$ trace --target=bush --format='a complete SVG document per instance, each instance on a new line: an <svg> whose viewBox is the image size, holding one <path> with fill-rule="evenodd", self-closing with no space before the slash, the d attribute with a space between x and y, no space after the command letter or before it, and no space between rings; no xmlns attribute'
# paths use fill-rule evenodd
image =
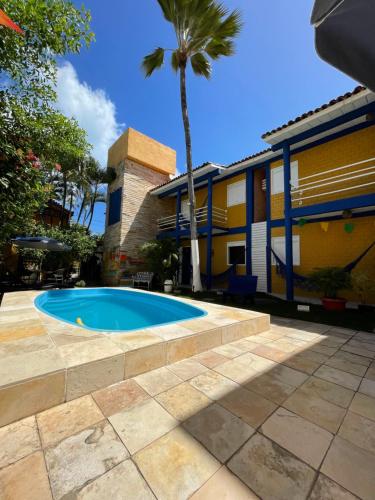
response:
<svg viewBox="0 0 375 500"><path fill-rule="evenodd" d="M75 287L79 287L81 288L86 287L86 282L84 280L80 280L75 283Z"/></svg>
<svg viewBox="0 0 375 500"><path fill-rule="evenodd" d="M310 286L317 290L322 291L325 298L337 298L337 295L340 290L351 289L351 275L342 268L334 267L327 267L325 268L316 268L309 276L308 281Z"/></svg>
<svg viewBox="0 0 375 500"><path fill-rule="evenodd" d="M163 240L154 240L143 244L140 250L141 253L146 262L147 267L150 272L153 272L159 278L162 285L166 279L175 280L179 265L178 249L174 241L170 239L165 239Z"/></svg>

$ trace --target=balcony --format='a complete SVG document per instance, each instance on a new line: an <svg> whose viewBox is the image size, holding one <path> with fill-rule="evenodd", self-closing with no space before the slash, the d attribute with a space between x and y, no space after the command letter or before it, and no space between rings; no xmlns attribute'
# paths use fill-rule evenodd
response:
<svg viewBox="0 0 375 500"><path fill-rule="evenodd" d="M227 228L227 210L213 206L212 207L212 226L218 228ZM170 231L175 231L177 228L177 214L160 218L157 220L159 232ZM202 228L209 225L209 211L208 206L206 206L195 209L195 214L197 222L198 228ZM190 222L188 214L182 212L178 214L178 224L180 231L189 230L190 226Z"/></svg>
<svg viewBox="0 0 375 500"><path fill-rule="evenodd" d="M365 160L331 169L324 170L314 174L299 178L297 185L291 188L292 208L298 208L311 205L335 201L374 193L375 177L375 158L370 158Z"/></svg>

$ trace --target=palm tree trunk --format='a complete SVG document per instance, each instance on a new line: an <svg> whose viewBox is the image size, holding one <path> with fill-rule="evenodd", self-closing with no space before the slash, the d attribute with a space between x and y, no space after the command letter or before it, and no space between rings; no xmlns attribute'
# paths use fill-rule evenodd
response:
<svg viewBox="0 0 375 500"><path fill-rule="evenodd" d="M191 246L191 250L193 273L192 291L195 292L202 291L201 277L200 272L199 245L198 240L196 216L195 215L195 196L193 174L191 142L190 125L188 113L186 89L186 61L180 64L180 85L181 107L185 134L186 154L188 185L189 206L190 222Z"/></svg>
<svg viewBox="0 0 375 500"><path fill-rule="evenodd" d="M95 207L95 202L97 195L98 186L96 183L93 195L91 200L90 207L90 216L87 228L87 230L89 230L91 225L94 213Z"/></svg>
<svg viewBox="0 0 375 500"><path fill-rule="evenodd" d="M80 221L81 215L82 215L86 199L85 201L85 194L84 192L80 208L77 219L77 223L81 222Z"/></svg>

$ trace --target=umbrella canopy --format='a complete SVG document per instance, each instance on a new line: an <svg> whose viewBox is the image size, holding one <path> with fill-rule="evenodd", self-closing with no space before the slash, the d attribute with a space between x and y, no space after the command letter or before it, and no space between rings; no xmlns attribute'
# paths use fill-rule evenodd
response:
<svg viewBox="0 0 375 500"><path fill-rule="evenodd" d="M316 0L314 7L311 21L315 26L315 40L317 53L322 59L375 92L375 0Z"/></svg>
<svg viewBox="0 0 375 500"><path fill-rule="evenodd" d="M0 9L0 25L2 25L14 30L15 31L22 35L24 34L24 31L7 16L4 11Z"/></svg>
<svg viewBox="0 0 375 500"><path fill-rule="evenodd" d="M12 244L13 244L19 247L43 250L56 251L70 251L72 248L64 243L60 242L55 239L46 237L18 237L11 240Z"/></svg>

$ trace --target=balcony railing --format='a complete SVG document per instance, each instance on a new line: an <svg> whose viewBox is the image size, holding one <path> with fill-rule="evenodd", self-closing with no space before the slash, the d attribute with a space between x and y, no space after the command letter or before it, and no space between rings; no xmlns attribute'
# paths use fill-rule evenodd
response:
<svg viewBox="0 0 375 500"><path fill-rule="evenodd" d="M375 158L369 158L369 159L327 170L299 178L298 185L291 187L291 193L293 206L309 205L326 201L374 192L375 178Z"/></svg>
<svg viewBox="0 0 375 500"><path fill-rule="evenodd" d="M227 210L218 207L212 206L212 225L222 227L226 227L227 223ZM158 219L158 225L159 231L172 231L176 229L177 223L177 218L176 214L170 216L164 217ZM209 213L208 206L206 206L195 209L195 214L198 226L204 226L208 224ZM178 224L181 230L189 229L190 223L189 216L185 213L178 213Z"/></svg>

